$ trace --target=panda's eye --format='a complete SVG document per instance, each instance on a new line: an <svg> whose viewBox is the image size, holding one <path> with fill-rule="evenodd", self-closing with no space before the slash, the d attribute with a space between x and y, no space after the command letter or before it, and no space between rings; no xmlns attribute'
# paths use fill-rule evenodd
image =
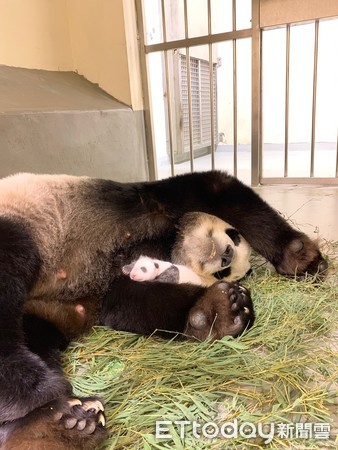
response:
<svg viewBox="0 0 338 450"><path fill-rule="evenodd" d="M157 270L159 268L159 264L155 262L154 265Z"/></svg>
<svg viewBox="0 0 338 450"><path fill-rule="evenodd" d="M144 273L148 272L147 271L146 267L142 266L141 268L140 266L141 271Z"/></svg>

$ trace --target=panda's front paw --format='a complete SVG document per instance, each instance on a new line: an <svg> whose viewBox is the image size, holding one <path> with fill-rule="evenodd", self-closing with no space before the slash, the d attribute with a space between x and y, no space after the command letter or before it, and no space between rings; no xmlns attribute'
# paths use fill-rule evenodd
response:
<svg viewBox="0 0 338 450"><path fill-rule="evenodd" d="M248 289L235 283L220 282L206 289L205 293L198 301L190 311L187 320L185 330L186 335L202 340L209 338L214 339L220 339L227 335L235 337L239 335L246 329L250 328L254 321L254 313L252 300Z"/></svg>

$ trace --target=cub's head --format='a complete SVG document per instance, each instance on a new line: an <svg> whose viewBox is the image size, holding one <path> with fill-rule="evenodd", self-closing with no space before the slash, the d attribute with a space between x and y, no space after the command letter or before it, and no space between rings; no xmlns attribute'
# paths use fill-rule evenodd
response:
<svg viewBox="0 0 338 450"><path fill-rule="evenodd" d="M172 262L186 265L196 272L208 285L213 284L216 280L231 281L238 280L246 275L250 268L250 264L249 259L251 250L249 245L236 229L229 224L214 216L205 213L197 212L184 214L178 225L179 233L172 252Z"/></svg>
<svg viewBox="0 0 338 450"><path fill-rule="evenodd" d="M154 280L159 274L159 264L154 260L149 257L144 256L140 256L137 260L128 265L123 266L122 271L125 275L129 275L132 280L137 281L141 281Z"/></svg>

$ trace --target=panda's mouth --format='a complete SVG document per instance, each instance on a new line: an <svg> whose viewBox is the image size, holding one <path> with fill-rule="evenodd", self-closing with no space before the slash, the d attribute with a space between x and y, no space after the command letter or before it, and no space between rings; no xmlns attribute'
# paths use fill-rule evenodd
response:
<svg viewBox="0 0 338 450"><path fill-rule="evenodd" d="M216 279L221 280L226 277L229 277L231 273L231 268L229 267L226 268L220 271L213 273L213 275Z"/></svg>
<svg viewBox="0 0 338 450"><path fill-rule="evenodd" d="M213 239L211 239L212 247L211 252L208 258L208 260L210 260L214 258L217 254L217 251L215 243Z"/></svg>

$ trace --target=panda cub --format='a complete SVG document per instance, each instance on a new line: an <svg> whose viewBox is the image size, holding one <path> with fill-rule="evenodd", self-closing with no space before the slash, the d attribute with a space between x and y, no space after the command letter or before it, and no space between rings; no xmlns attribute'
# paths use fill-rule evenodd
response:
<svg viewBox="0 0 338 450"><path fill-rule="evenodd" d="M178 227L178 233L172 251L171 258L174 264L181 264L186 266L193 270L202 280L205 285L209 286L220 280L229 282L238 280L244 277L250 270L250 261L251 247L238 230L228 223L215 216L206 213L198 212L191 212L184 215L179 222Z"/></svg>
<svg viewBox="0 0 338 450"><path fill-rule="evenodd" d="M145 281L154 280L162 282L175 283L189 283L199 285L204 285L200 277L192 270L185 266L181 265L173 264L170 262L160 260L141 255L139 258L128 265L123 266L122 271L125 275L129 275L130 278L135 281Z"/></svg>

